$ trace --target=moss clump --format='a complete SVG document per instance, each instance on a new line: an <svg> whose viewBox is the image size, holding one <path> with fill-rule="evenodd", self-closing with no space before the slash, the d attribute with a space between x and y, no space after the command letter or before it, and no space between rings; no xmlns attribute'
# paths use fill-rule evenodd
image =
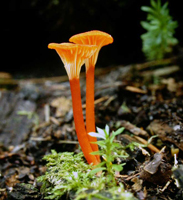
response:
<svg viewBox="0 0 183 200"><path fill-rule="evenodd" d="M52 154L46 155L43 159L47 161L47 172L42 176L37 179L38 182L42 182L42 186L41 191L43 194L45 199L53 199L57 200L61 198L64 194L74 194L73 199L77 200L86 199L90 200L95 199L102 199L109 200L107 199L119 200L117 199L124 200L130 200L135 199L131 193L125 191L122 184L119 184L119 186L114 185L109 188L106 184L106 179L104 171L101 173L99 177L91 173L92 169L92 166L85 163L82 153L76 154L68 152L60 153L55 152L57 151L52 150Z"/></svg>

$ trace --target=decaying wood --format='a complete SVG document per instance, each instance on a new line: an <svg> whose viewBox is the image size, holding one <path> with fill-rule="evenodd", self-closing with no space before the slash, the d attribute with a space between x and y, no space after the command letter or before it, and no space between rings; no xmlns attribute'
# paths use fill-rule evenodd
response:
<svg viewBox="0 0 183 200"><path fill-rule="evenodd" d="M147 131L144 130L134 125L128 121L123 120L121 121L120 122L121 126L123 127L135 135L138 135L136 136L140 135L144 136L148 136L148 135Z"/></svg>
<svg viewBox="0 0 183 200"><path fill-rule="evenodd" d="M183 129L180 125L180 128L176 130L175 130L166 123L163 122L159 120L155 120L151 122L147 128L150 131L154 133L152 134L158 135L159 138L164 141L168 141L174 144L180 149L183 151Z"/></svg>
<svg viewBox="0 0 183 200"><path fill-rule="evenodd" d="M3 92L1 93L0 104L0 141L1 142L6 145L17 145L21 143L23 139L25 139L28 135L33 124L32 119L30 119L25 115L19 115L18 112L20 111L24 111L28 113L26 114L33 113L37 110L36 109L37 105L33 101L26 99L22 96L21 97L21 93L11 92Z"/></svg>
<svg viewBox="0 0 183 200"><path fill-rule="evenodd" d="M168 163L162 160L162 155L158 153L156 153L155 155L154 153L153 159L152 161L148 161L146 162L141 170L140 174L140 178L148 182L152 182L151 183L160 185L165 184L170 180L172 174L171 165Z"/></svg>

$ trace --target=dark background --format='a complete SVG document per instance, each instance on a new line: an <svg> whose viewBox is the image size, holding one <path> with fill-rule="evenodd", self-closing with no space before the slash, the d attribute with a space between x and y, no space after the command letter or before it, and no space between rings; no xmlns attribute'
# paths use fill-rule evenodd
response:
<svg viewBox="0 0 183 200"><path fill-rule="evenodd" d="M2 47L0 71L11 72L16 78L29 77L36 77L61 75L65 74L65 70L63 70L61 62L55 51L47 48L48 43L54 42L58 43L67 42L70 37L75 34L91 30L99 30L104 31L112 35L114 39L114 43L102 48L97 63L97 67L103 67L122 64L122 65L146 61L141 50L142 44L140 36L144 31L139 22L145 20L147 14L140 9L141 5L150 5L150 0L62 0L7 0L1 8L2 14L1 21L1 47ZM181 1L177 1L169 0L169 9L173 19L178 21L179 26L176 30L175 36L179 41L179 45L183 47L183 14Z"/></svg>

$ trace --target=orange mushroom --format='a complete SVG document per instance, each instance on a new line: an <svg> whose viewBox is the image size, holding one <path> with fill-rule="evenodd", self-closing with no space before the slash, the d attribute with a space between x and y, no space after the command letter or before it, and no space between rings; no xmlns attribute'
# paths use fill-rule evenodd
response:
<svg viewBox="0 0 183 200"><path fill-rule="evenodd" d="M85 61L86 69L86 125L87 133L91 132L95 132L95 120L94 101L94 76L95 64L96 64L99 52L102 47L109 44L113 42L113 40L112 36L106 33L101 31L93 30L94 31L90 31L74 35L68 40L71 42L78 44L93 45L97 45L97 49L93 55ZM98 145L94 144L91 144L93 151L98 151ZM97 139L88 135L90 142L94 142L98 140Z"/></svg>
<svg viewBox="0 0 183 200"><path fill-rule="evenodd" d="M80 85L79 78L81 67L84 63L85 59L89 58L97 49L97 47L93 45L82 45L67 43L63 43L59 44L55 43L50 43L47 48L54 49L55 49L64 64L64 66L67 72L69 78L71 91L73 108L73 113L74 117L75 127L79 143L86 159L89 164L93 163L93 165L97 165L99 162L96 156L90 154L93 150L92 151L91 145L88 139L85 127L82 110L82 106L80 89Z"/></svg>

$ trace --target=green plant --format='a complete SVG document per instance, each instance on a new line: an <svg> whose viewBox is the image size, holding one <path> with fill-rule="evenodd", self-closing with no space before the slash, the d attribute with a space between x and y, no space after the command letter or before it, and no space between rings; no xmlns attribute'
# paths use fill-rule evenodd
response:
<svg viewBox="0 0 183 200"><path fill-rule="evenodd" d="M141 37L143 44L142 50L147 58L148 60L161 59L167 54L165 53L169 53L172 51L172 47L178 43L178 40L173 36L178 25L177 21L173 21L171 15L170 17L168 6L168 2L167 2L163 5L161 5L161 0L157 0L157 3L155 0L151 0L151 7L146 6L142 6L140 10L144 11L148 13L147 17L147 21L141 21L141 24L143 28L147 30L147 32L141 35Z"/></svg>
<svg viewBox="0 0 183 200"><path fill-rule="evenodd" d="M129 148L131 151L134 151L136 147L141 148L149 147L148 146L150 143L151 145L152 140L158 136L156 135L151 136L148 140L147 143L148 144L144 144L137 142L130 142L127 146L126 144L125 149Z"/></svg>
<svg viewBox="0 0 183 200"><path fill-rule="evenodd" d="M120 134L125 128L121 128L109 134L109 128L107 124L104 130L97 128L98 133L91 132L90 135L96 137L103 139L96 143L102 148L98 151L93 153L93 154L102 156L104 160L99 164L97 166L93 166L86 163L84 159L83 153L75 154L70 152L58 153L52 149L52 154L44 156L43 159L47 161L47 172L42 176L37 179L38 182L42 182L41 192L44 194L44 199L53 199L58 200L64 195L73 193L74 195L71 199L78 200L84 199L91 200L95 198L99 199L108 200L112 199L115 200L131 200L135 199L131 193L126 191L123 186L122 183L116 184L115 176L115 172L123 169L123 164L115 164L113 163L117 158L122 157L126 157L127 155L120 144L114 141L116 135Z"/></svg>
<svg viewBox="0 0 183 200"><path fill-rule="evenodd" d="M123 127L118 129L117 131L113 131L110 135L109 127L110 126L106 125L104 130L97 127L97 132L99 133L91 132L89 134L90 136L100 138L101 140L96 142L101 148L100 150L96 152L92 152L93 155L99 155L103 157L103 161L99 164L97 165L95 169L91 170L95 173L102 171L106 171L106 183L109 185L115 185L116 183L114 174L116 170L117 171L119 172L123 170L123 165L126 163L118 164L120 163L114 164L113 163L115 160L116 159L120 157L124 157L123 158L128 156L126 152L124 151L124 147L120 144L116 142L114 142L115 137L120 134L124 131L124 128Z"/></svg>
<svg viewBox="0 0 183 200"><path fill-rule="evenodd" d="M37 126L39 125L39 117L37 113L29 111L23 110L22 111L18 111L17 114L23 116L27 116L28 119L32 119L34 124Z"/></svg>

